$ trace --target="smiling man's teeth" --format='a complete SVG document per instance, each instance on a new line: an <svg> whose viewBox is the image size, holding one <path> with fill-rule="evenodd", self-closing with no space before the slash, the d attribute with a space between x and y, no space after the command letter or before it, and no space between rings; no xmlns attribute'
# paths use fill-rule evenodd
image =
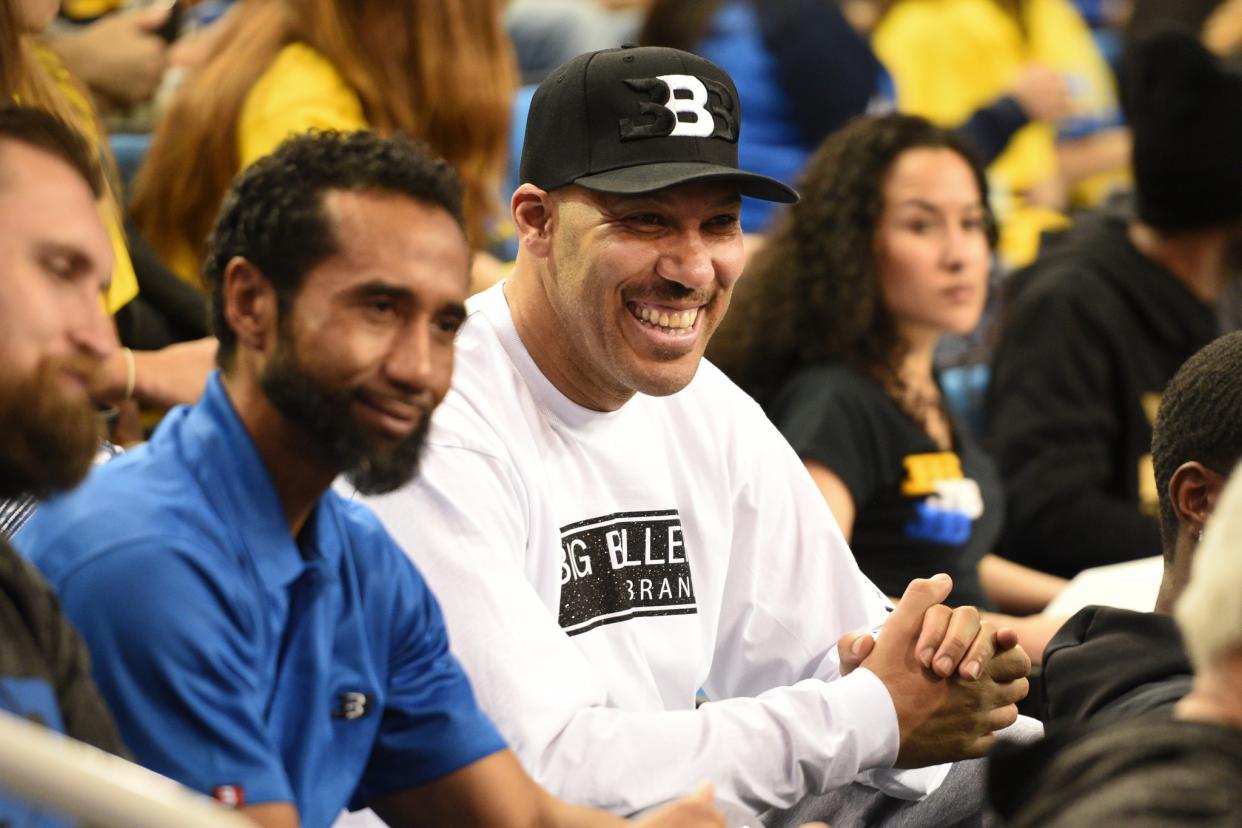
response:
<svg viewBox="0 0 1242 828"><path fill-rule="evenodd" d="M680 330L687 329L693 326L697 318L698 312L697 308L687 311L670 313L647 308L636 308L631 308L632 313L644 322L652 326L673 330Z"/></svg>

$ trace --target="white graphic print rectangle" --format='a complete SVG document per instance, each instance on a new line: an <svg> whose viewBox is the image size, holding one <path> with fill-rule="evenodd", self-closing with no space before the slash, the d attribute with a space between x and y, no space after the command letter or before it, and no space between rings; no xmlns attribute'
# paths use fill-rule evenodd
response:
<svg viewBox="0 0 1242 828"><path fill-rule="evenodd" d="M674 510L621 512L576 522L561 528L562 551L559 625L571 636L605 625L643 616L693 614L697 612L691 572L679 513Z"/></svg>

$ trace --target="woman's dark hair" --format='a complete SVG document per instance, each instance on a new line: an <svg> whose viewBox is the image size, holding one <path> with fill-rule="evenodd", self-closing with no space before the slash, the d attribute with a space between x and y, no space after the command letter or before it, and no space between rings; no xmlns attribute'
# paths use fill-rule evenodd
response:
<svg viewBox="0 0 1242 828"><path fill-rule="evenodd" d="M985 207L989 244L996 244L995 224L987 205L987 187L984 173L967 144L955 133L917 116L897 115L859 118L824 141L803 172L800 185L801 200L784 213L766 243L747 267L721 328L715 333L707 356L761 404L767 406L783 385L802 368L831 361L847 363L872 376L900 403L905 389L896 372L905 350L881 297L875 262L875 231L883 209L882 192L888 171L902 152L918 148L946 148L959 154L972 168Z"/></svg>

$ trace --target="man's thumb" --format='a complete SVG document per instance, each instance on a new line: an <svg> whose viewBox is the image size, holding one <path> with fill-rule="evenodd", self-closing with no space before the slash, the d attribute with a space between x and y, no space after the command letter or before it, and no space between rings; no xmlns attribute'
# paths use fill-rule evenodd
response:
<svg viewBox="0 0 1242 828"><path fill-rule="evenodd" d="M895 633L916 638L922 628L924 614L931 607L941 603L947 598L952 588L952 579L946 574L940 573L929 579L916 579L911 582L882 628L881 635L888 633Z"/></svg>
<svg viewBox="0 0 1242 828"><path fill-rule="evenodd" d="M842 676L848 675L864 661L874 648L875 639L870 631L856 631L844 635L838 642L838 654L840 661L840 670Z"/></svg>
<svg viewBox="0 0 1242 828"><path fill-rule="evenodd" d="M708 805L712 805L715 799L713 782L705 781L698 786L693 793L690 798L693 801Z"/></svg>

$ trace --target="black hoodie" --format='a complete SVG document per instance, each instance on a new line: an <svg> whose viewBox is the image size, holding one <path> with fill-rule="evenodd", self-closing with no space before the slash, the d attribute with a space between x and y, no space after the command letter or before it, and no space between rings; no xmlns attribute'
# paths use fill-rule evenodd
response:
<svg viewBox="0 0 1242 828"><path fill-rule="evenodd" d="M1194 675L1178 629L1171 616L1153 612L1138 612L1110 607L1088 606L1072 616L1047 645L1042 661L1042 706L1039 718L1049 727L1066 724L1097 723L1163 710L1168 712L1190 689Z"/></svg>
<svg viewBox="0 0 1242 828"><path fill-rule="evenodd" d="M1214 309L1197 298L1165 268L1141 254L1128 239L1125 220L1112 214L1085 217L1035 263L1012 278L1007 300L1009 311L996 352L988 396L991 447L1007 489L1007 522L999 553L1016 561L1067 577L1087 568L1161 553L1149 456L1155 407L1167 382L1187 358L1217 335Z"/></svg>

